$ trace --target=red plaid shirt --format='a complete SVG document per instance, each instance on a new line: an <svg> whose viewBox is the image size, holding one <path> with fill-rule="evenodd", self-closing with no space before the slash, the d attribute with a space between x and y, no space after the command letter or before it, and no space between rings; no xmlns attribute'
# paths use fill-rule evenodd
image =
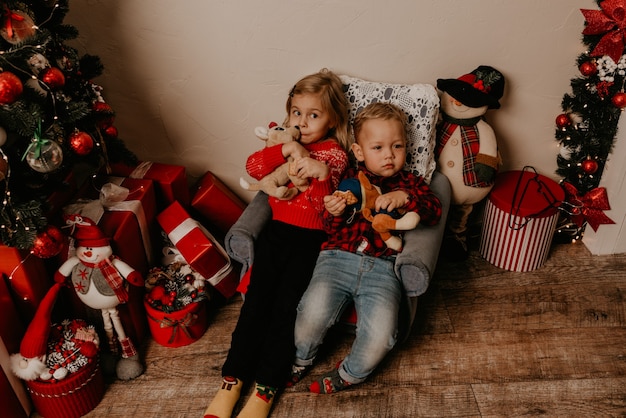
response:
<svg viewBox="0 0 626 418"><path fill-rule="evenodd" d="M369 221L363 218L360 212L350 219L352 214L347 211L341 216L335 217L324 210L324 227L329 236L327 242L323 244L322 249L339 249L355 253L359 252L376 257L395 255L397 252L387 247L378 233L374 231ZM421 216L420 224L435 225L441 217L441 203L421 176L416 175L409 171L403 170L390 177L382 177L374 175L362 167L358 168L365 172L372 185L378 186L383 194L391 191L400 190L407 192L409 197L408 202L402 209L416 212ZM358 170L351 168L346 173L344 178L356 178Z"/></svg>

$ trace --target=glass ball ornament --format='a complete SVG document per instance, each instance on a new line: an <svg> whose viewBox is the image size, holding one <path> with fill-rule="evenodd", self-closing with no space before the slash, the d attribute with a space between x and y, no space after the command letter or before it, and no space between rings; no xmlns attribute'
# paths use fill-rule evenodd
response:
<svg viewBox="0 0 626 418"><path fill-rule="evenodd" d="M592 174L596 173L599 167L597 160L590 158L588 158L581 163L581 167L584 173L588 174Z"/></svg>
<svg viewBox="0 0 626 418"><path fill-rule="evenodd" d="M581 74L587 77L588 77L597 73L597 69L596 65L592 62L588 61L582 63L579 67Z"/></svg>
<svg viewBox="0 0 626 418"><path fill-rule="evenodd" d="M27 152L25 158L28 165L34 170L40 173L49 173L60 167L63 161L63 152L60 145L53 141L49 140L38 141L34 140Z"/></svg>
<svg viewBox="0 0 626 418"><path fill-rule="evenodd" d="M80 156L85 156L89 154L93 149L94 145L94 141L92 137L87 133L82 131L76 131L70 135L69 140L69 145L73 152Z"/></svg>
<svg viewBox="0 0 626 418"><path fill-rule="evenodd" d="M569 116L567 114L563 113L564 114L559 114L556 118L555 122L557 126L558 127L562 129L566 128L567 127L571 124L571 120Z"/></svg>
<svg viewBox="0 0 626 418"><path fill-rule="evenodd" d="M52 90L56 90L62 88L65 84L65 77L63 73L59 68L55 67L49 67L42 71L39 75L40 79Z"/></svg>
<svg viewBox="0 0 626 418"><path fill-rule="evenodd" d="M622 109L626 108L626 93L622 92L617 92L612 98L612 102L617 108Z"/></svg>
<svg viewBox="0 0 626 418"><path fill-rule="evenodd" d="M14 74L8 71L0 72L0 105L6 105L14 103L17 99L23 92L23 85L20 79Z"/></svg>
<svg viewBox="0 0 626 418"><path fill-rule="evenodd" d="M45 259L53 257L59 254L64 247L66 238L61 229L53 225L47 225L45 229L39 233L36 236L31 249L31 253L39 258Z"/></svg>

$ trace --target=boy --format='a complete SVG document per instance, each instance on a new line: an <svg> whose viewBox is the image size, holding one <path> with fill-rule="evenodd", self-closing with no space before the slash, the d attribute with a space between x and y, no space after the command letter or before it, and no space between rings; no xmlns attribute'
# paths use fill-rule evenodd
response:
<svg viewBox="0 0 626 418"><path fill-rule="evenodd" d="M372 229L372 224L359 213L352 219L345 197L330 195L324 197L325 213L325 229L329 235L328 241L323 245L309 286L299 303L295 328L296 359L292 368L292 384L298 382L313 363L318 350L329 328L337 322L346 306L353 300L357 315L356 335L351 351L335 368L310 385L309 390L316 393L333 393L364 381L396 343L398 313L402 294L402 286L394 271L395 256L398 251L387 246L379 234ZM358 169L349 169L344 178L357 177L357 171L363 171L371 184L379 187L382 194L376 198L375 210L391 212L395 209L417 212L421 222L427 225L436 224L441 216L441 204L422 177L403 169L406 156L406 114L395 105L380 102L370 104L355 117L353 128L356 142L350 148L359 164Z"/></svg>

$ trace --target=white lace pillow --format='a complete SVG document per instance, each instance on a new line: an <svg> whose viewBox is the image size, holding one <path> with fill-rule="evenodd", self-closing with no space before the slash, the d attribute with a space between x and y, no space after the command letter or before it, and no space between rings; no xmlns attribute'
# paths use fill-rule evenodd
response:
<svg viewBox="0 0 626 418"><path fill-rule="evenodd" d="M344 91L350 105L349 114L349 120L351 124L357 113L370 103L379 101L392 103L403 109L407 113L409 126L407 130L408 138L406 168L423 176L426 181L430 182L436 164L434 156L436 125L439 109L439 98L433 85L421 84L406 85L367 81L344 75L340 76L344 87Z"/></svg>

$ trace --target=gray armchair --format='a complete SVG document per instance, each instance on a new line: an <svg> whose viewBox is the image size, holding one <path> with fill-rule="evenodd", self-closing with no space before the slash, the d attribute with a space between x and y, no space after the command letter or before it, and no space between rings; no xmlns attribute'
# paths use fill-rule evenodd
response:
<svg viewBox="0 0 626 418"><path fill-rule="evenodd" d="M445 222L450 205L451 191L448 179L442 174L434 171L435 162L432 153L434 148L435 130L439 106L439 99L433 86L425 84L406 85L371 82L345 76L341 76L350 106L350 122L360 109L373 101L388 101L398 105L409 114L408 145L409 161L405 167L426 177L431 176L430 187L442 202L442 214L441 221L433 226L418 225L416 229L404 233L404 249L396 256L395 273L402 281L406 298L401 307L399 326L399 338L404 339L409 335L417 309L417 298L427 290L436 266L445 228ZM225 238L225 248L231 258L242 264L242 275L249 269L254 260L254 243L265 224L272 216L266 193L258 192L236 223L230 228Z"/></svg>

